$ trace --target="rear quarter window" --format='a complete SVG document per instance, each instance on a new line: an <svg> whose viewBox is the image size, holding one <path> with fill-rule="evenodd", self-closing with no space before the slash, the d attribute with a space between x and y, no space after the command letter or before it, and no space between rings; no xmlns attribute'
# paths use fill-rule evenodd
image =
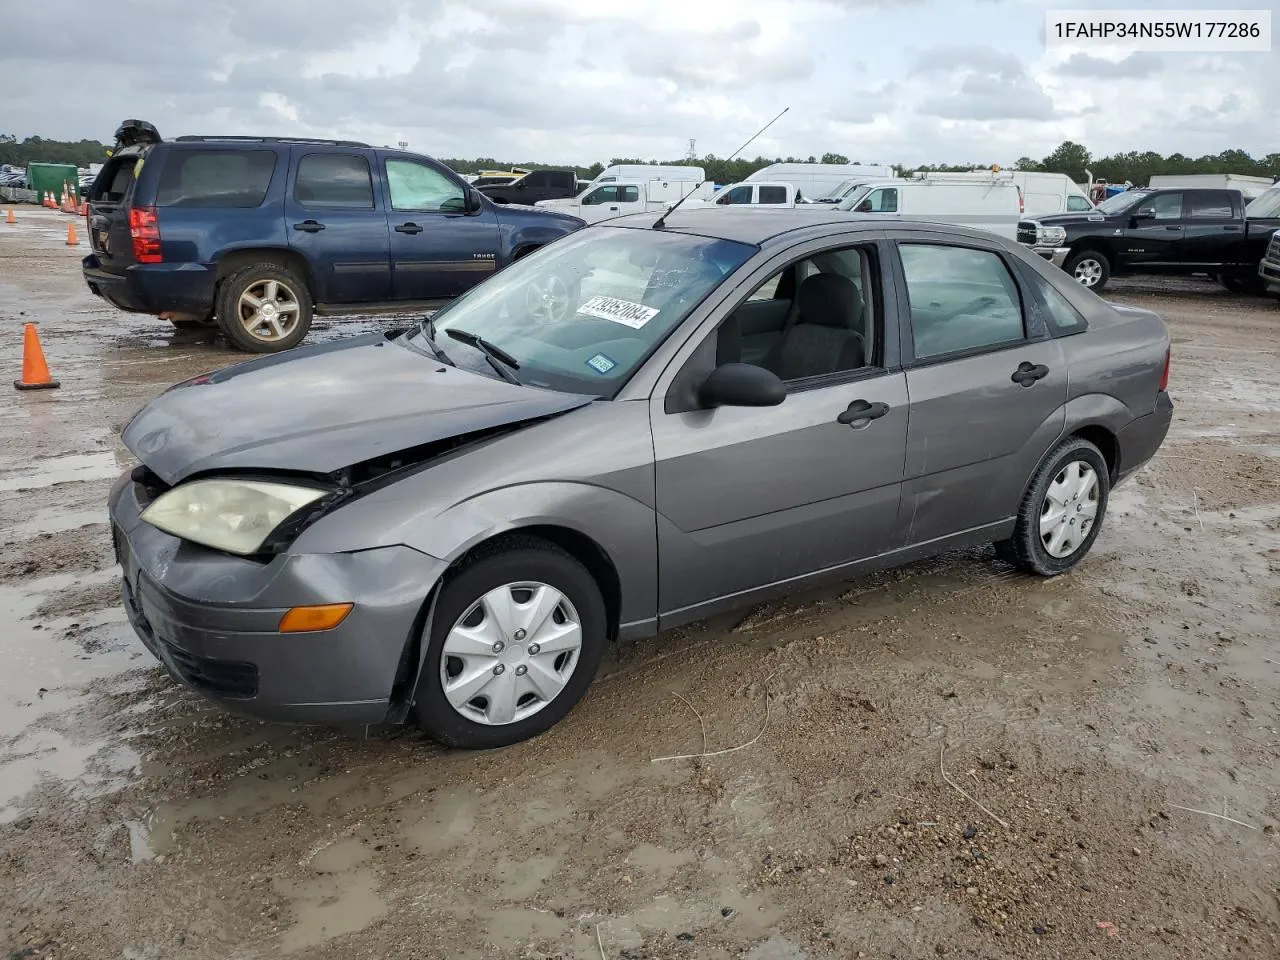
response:
<svg viewBox="0 0 1280 960"><path fill-rule="evenodd" d="M180 150L170 152L165 162L157 192L156 205L162 207L251 208L259 206L265 198L276 164L276 152L268 150L234 151L221 150L191 151Z"/></svg>

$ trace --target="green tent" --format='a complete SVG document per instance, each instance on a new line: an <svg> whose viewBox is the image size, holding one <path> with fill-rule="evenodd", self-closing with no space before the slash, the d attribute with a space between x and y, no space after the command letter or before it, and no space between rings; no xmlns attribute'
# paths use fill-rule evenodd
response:
<svg viewBox="0 0 1280 960"><path fill-rule="evenodd" d="M43 203L46 194L51 194L57 203L61 203L64 197L70 195L74 200L77 196L78 176L77 167L73 164L29 163L27 169L28 188L37 192L37 203Z"/></svg>

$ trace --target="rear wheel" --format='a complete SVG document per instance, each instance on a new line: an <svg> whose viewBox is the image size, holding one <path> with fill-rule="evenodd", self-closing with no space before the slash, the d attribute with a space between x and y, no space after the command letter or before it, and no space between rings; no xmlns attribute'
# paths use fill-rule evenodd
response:
<svg viewBox="0 0 1280 960"><path fill-rule="evenodd" d="M1261 279L1256 273L1240 272L1223 272L1218 275L1219 282L1230 292L1243 295L1252 294L1260 294L1264 292L1264 285Z"/></svg>
<svg viewBox="0 0 1280 960"><path fill-rule="evenodd" d="M289 268L280 263L264 262L244 267L220 283L217 299L217 318L219 327L233 346L244 351L258 353L272 353L290 349L302 341L311 325L313 310L313 302L305 282Z"/></svg>
<svg viewBox="0 0 1280 960"><path fill-rule="evenodd" d="M1095 445L1077 436L1062 442L1034 475L1024 496L1011 539L996 543L997 555L1028 572L1043 576L1054 576L1070 570L1086 555L1096 539L1104 517L1109 496L1109 469L1103 456Z"/></svg>
<svg viewBox="0 0 1280 960"><path fill-rule="evenodd" d="M417 722L426 733L448 746L482 750L510 745L543 733L564 717L579 701L594 678L606 643L607 622L603 598L590 572L568 554L539 540L519 540L464 567L445 583L437 601L414 707Z"/></svg>
<svg viewBox="0 0 1280 960"><path fill-rule="evenodd" d="M1105 254L1095 250L1082 250L1071 255L1064 264L1063 269L1083 286L1098 291L1104 288L1110 278L1111 272L1109 261Z"/></svg>

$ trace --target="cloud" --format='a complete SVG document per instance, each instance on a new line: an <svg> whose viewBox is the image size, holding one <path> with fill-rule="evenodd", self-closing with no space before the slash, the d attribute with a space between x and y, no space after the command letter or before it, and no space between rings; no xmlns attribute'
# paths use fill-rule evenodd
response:
<svg viewBox="0 0 1280 960"><path fill-rule="evenodd" d="M919 104L918 109L925 114L958 121L1026 120L1049 121L1055 118L1055 102L1037 82L1028 75L1026 67L1016 56L985 46L947 45L917 52L912 59L911 76L926 78L931 87L946 86L956 89L954 93L928 95Z"/></svg>
<svg viewBox="0 0 1280 960"><path fill-rule="evenodd" d="M1108 79L1141 78L1150 76L1164 69L1164 61L1158 54L1149 52L1135 52L1119 60L1112 60L1078 52L1073 54L1058 68L1062 74L1069 76Z"/></svg>
<svg viewBox="0 0 1280 960"><path fill-rule="evenodd" d="M1280 59L1263 55L1132 54L1123 60L1045 48L1041 35L1048 0L735 0L733 4L654 0L639 4L602 4L595 0L390 0L359 11L338 0L203 0L112 0L110 21L141 39L86 60L82 38L48 23L92 24L103 16L100 0L41 0L39 17L10 17L0 31L0 61L6 65L3 134L106 139L125 116L151 120L165 136L202 133L332 136L383 144L406 140L414 150L441 156L590 164L617 156L680 157L693 137L700 153L727 154L785 106L791 111L748 148L748 154L809 156L832 150L868 162L1003 162L1046 154L1068 137L1096 154L1148 149L1197 155L1239 147L1260 156L1274 149Z"/></svg>

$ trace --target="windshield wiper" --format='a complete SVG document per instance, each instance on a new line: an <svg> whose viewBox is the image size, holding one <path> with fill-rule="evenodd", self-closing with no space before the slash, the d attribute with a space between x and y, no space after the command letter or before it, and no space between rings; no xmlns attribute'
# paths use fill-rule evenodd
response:
<svg viewBox="0 0 1280 960"><path fill-rule="evenodd" d="M424 335L432 351L439 360L451 366L456 366L455 362L449 357L437 343L434 315L423 318L418 325L415 333Z"/></svg>
<svg viewBox="0 0 1280 960"><path fill-rule="evenodd" d="M473 333L456 328L448 328L444 332L452 338L478 349L499 375L513 384L521 385L521 382L513 371L520 368L519 361L503 349Z"/></svg>

